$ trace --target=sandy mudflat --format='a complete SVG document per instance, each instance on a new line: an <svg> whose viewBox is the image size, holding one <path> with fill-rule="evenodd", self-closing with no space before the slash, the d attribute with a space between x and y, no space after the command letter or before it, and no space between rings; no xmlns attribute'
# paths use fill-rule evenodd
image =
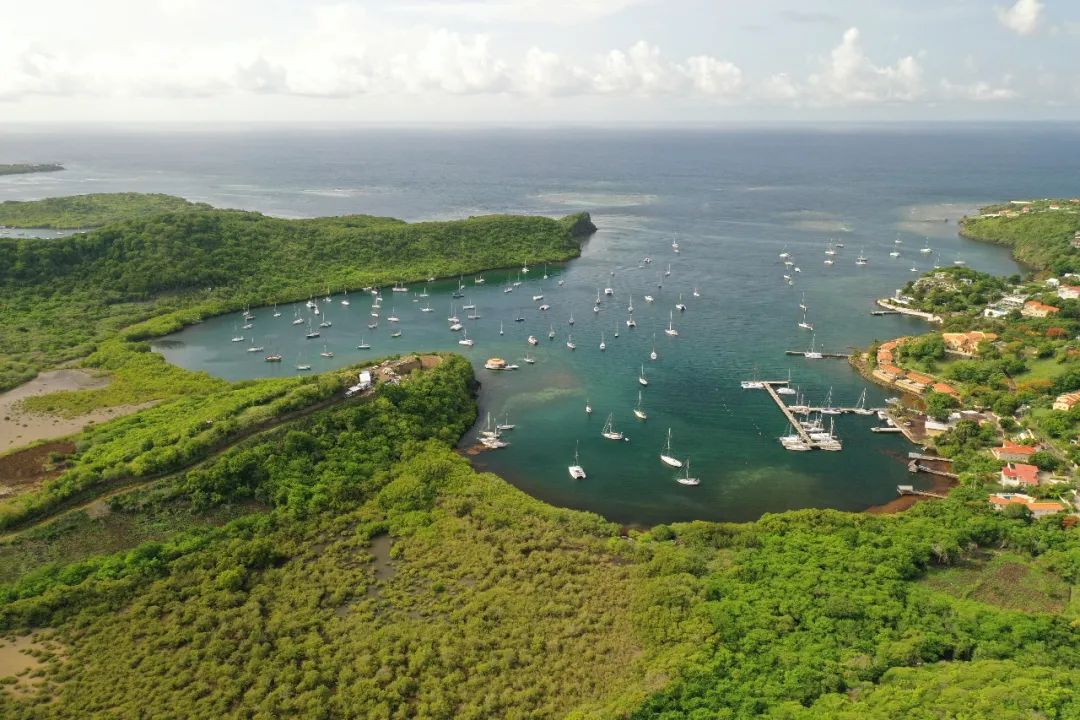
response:
<svg viewBox="0 0 1080 720"><path fill-rule="evenodd" d="M17 405L23 398L65 390L76 390L102 387L109 383L107 379L93 376L84 371L76 369L60 369L41 373L33 380L0 395L0 452L38 440L60 437L79 431L91 422L100 422L124 415L146 406L122 406L100 410L74 418L63 418L58 416L23 412Z"/></svg>

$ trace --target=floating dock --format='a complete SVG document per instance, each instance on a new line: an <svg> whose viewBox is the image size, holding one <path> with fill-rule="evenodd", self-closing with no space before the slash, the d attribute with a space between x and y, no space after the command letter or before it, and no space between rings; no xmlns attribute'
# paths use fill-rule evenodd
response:
<svg viewBox="0 0 1080 720"><path fill-rule="evenodd" d="M786 405L781 397L776 391L775 386L786 386L789 382L785 380L783 381L761 381L764 388L768 393L805 444L812 448L816 448L820 445L816 441L812 440L807 432L790 408Z"/></svg>

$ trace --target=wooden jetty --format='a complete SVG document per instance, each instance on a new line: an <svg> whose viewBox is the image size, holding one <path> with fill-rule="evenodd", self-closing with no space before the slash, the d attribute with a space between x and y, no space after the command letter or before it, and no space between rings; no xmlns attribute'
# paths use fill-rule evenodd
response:
<svg viewBox="0 0 1080 720"><path fill-rule="evenodd" d="M920 490L915 489L912 485L898 485L897 490L899 495L909 495L931 497L941 499L945 499L947 496L943 494Z"/></svg>
<svg viewBox="0 0 1080 720"><path fill-rule="evenodd" d="M820 352L822 359L849 359L851 354L826 352ZM807 351L800 350L786 350L784 354L791 356L805 356Z"/></svg>
<svg viewBox="0 0 1080 720"><path fill-rule="evenodd" d="M942 462L952 463L953 459L911 451L908 455L909 460L918 460Z"/></svg>
<svg viewBox="0 0 1080 720"><path fill-rule="evenodd" d="M871 428L871 432L878 433L901 433L903 432L902 428L894 426L876 426Z"/></svg>
<svg viewBox="0 0 1080 720"><path fill-rule="evenodd" d="M908 470L913 473L920 472L934 475L951 479L958 479L958 475L953 473L934 469L913 460L908 464Z"/></svg>
<svg viewBox="0 0 1080 720"><path fill-rule="evenodd" d="M817 448L819 444L811 439L809 435L801 423L795 416L791 409L786 405L781 397L776 391L775 386L786 386L789 382L784 380L782 381L761 381L764 388L779 408L804 443L813 448Z"/></svg>
<svg viewBox="0 0 1080 720"><path fill-rule="evenodd" d="M875 316L900 315L901 313L896 310L877 310L875 311L871 311L870 315Z"/></svg>

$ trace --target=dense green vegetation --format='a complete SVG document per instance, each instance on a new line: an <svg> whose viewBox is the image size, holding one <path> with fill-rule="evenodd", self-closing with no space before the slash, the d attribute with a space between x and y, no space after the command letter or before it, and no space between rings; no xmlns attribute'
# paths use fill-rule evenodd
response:
<svg viewBox="0 0 1080 720"><path fill-rule="evenodd" d="M961 234L967 237L1009 246L1018 260L1033 267L1050 270L1056 273L1074 272L1080 269L1080 256L1071 244L1076 233L1080 233L1080 202L1064 200L1036 200L1024 205L1005 204L981 208L978 215L961 219Z"/></svg>
<svg viewBox="0 0 1080 720"><path fill-rule="evenodd" d="M209 209L208 205L192 203L182 198L161 194L131 193L102 193L52 198L33 201L7 201L0 203L0 225L28 228L83 229L97 227L114 222L164 213L179 212L197 209Z"/></svg>
<svg viewBox="0 0 1080 720"><path fill-rule="evenodd" d="M580 252L580 238L595 229L585 212L558 220L542 217L486 216L457 221L413 223L367 216L285 220L248 212L217 210L188 205L186 210L123 220L91 232L48 241L0 238L0 390L20 383L48 365L88 355L133 323L154 319L122 334L125 340L140 340L163 334L203 317L250 305L303 299L330 286L336 290L474 272L483 269L570 259ZM78 199L62 198L26 204L21 213L55 219L78 209L53 208L51 204ZM114 392L111 399L131 403L162 396ZM116 361L121 348L106 349L112 371L125 363Z"/></svg>
<svg viewBox="0 0 1080 720"><path fill-rule="evenodd" d="M7 175L59 171L65 168L58 163L31 164L27 163L0 163L0 176Z"/></svg>
<svg viewBox="0 0 1080 720"><path fill-rule="evenodd" d="M791 512L743 525L694 522L628 534L592 514L547 507L490 475L475 474L449 447L475 418L471 371L465 360L454 357L395 386L382 385L373 399L330 407L231 449L171 481L168 495L202 511L256 501L268 509L216 527L204 524L115 554L29 569L0 591L0 628L52 627L65 652L48 660L37 694L0 697L0 714L11 718L140 717L285 717L460 718L510 717L781 718L946 717L1078 717L1074 690L1080 671L1080 626L1075 607L968 593L960 575L991 550L1006 549L1009 562L1038 567L1039 587L1055 597L1080 581L1080 540L1056 518L1035 522L994 514L977 491L960 490L949 501L921 505L901 516L863 516L830 511ZM170 422L148 410L144 425Z"/></svg>

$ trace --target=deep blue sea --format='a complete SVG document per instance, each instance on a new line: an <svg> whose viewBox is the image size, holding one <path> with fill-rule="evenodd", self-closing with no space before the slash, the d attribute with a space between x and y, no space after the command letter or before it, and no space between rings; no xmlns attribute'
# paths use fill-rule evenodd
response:
<svg viewBox="0 0 1080 720"><path fill-rule="evenodd" d="M741 520L791 508L828 507L856 510L891 500L897 484L910 482L903 460L909 446L899 437L870 433L874 419L845 416L836 420L843 452L789 453L776 442L786 423L764 393L740 389L741 378L790 378L814 403L831 390L837 404L852 404L865 388L872 405L881 405L883 392L863 382L843 361L809 361L783 352L808 347L812 333L797 327L804 297L818 347L837 351L925 328L918 320L870 316L874 301L928 269L958 260L994 274L1019 271L1004 249L958 238L956 219L981 204L1013 198L1075 195L1080 132L1076 126L1050 125L737 128L739 129L416 129L204 128L196 130L0 129L0 161L62 161L66 172L0 178L0 200L107 191L166 192L213 204L290 217L367 213L417 220L491 213L536 213L556 216L587 209L600 229L584 246L582 257L562 267L531 268L511 294L502 291L520 270L489 272L484 287L464 278L481 318L458 311L476 345L466 349L446 327L454 281L432 284L427 299L386 289L383 314L395 310L403 337L390 339L390 323L368 332L370 298L354 292L344 307L340 288L326 308L333 323L314 344L292 325L292 305L278 319L259 309L252 333L258 343L285 353L286 363L269 365L230 342L238 317L215 318L171 336L159 346L171 361L233 379L294 372L301 359L320 369L357 361L366 354L354 348L362 336L372 345L369 355L424 349L459 350L474 361L481 383L481 414L512 418L511 447L474 458L476 466L498 473L533 495L556 504L597 511L614 520L640 523L692 519ZM676 455L691 458L698 487L681 486L657 457L670 426ZM481 366L493 354L523 364L517 372L493 374ZM631 440L620 444L599 436L608 413ZM566 470L577 444L588 479L572 482ZM529 333L541 338L533 366L521 363ZM640 391L649 418L644 424L631 415ZM828 242L842 243L831 268L823 263ZM596 291L606 286L616 292L593 313ZM787 270L778 257L786 248L801 271ZM552 310L540 312L530 297L542 291ZM624 327L631 299L638 327ZM670 312L679 336L666 336ZM672 311L681 294L688 310ZM637 383L642 364L650 385ZM929 257L918 252L926 243L936 251ZM321 358L324 342L335 358ZM578 350L565 347L571 332ZM461 444L473 445L475 430Z"/></svg>

